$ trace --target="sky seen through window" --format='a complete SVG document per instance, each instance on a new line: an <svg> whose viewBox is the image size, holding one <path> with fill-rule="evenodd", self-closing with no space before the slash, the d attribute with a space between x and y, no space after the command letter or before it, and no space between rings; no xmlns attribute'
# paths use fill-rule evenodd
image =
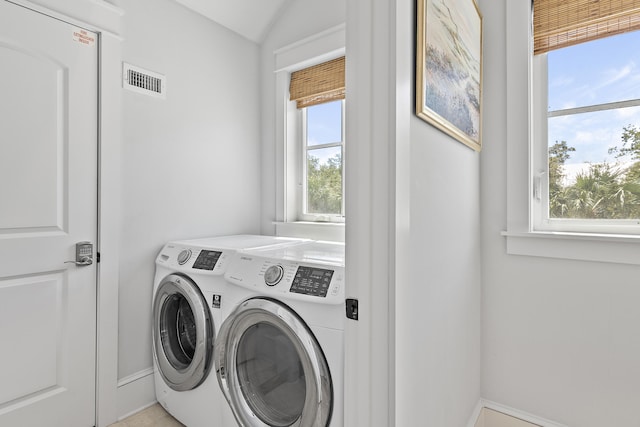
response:
<svg viewBox="0 0 640 427"><path fill-rule="evenodd" d="M640 30L548 52L548 111L552 111L636 99L640 98ZM616 158L608 152L609 148L621 145L622 128L631 124L640 127L640 107L628 107L626 108L553 117L548 118L548 145L552 145L557 141L566 141L568 145L577 149L565 163L565 171L568 181L572 180L578 172L585 170L589 163L616 162ZM624 164L625 159L618 160Z"/></svg>

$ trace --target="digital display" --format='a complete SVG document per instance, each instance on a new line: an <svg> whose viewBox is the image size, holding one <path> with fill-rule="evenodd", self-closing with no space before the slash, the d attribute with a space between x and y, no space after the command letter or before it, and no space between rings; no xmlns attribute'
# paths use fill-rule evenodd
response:
<svg viewBox="0 0 640 427"><path fill-rule="evenodd" d="M193 266L194 269L213 270L216 264L222 253L218 251L202 250L198 256Z"/></svg>
<svg viewBox="0 0 640 427"><path fill-rule="evenodd" d="M332 270L300 266L296 272L290 291L291 292L314 296L326 297L334 271Z"/></svg>

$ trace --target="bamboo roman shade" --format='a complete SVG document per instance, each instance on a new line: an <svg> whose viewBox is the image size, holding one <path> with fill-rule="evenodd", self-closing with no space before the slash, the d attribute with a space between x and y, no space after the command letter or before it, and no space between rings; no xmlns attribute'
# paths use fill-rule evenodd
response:
<svg viewBox="0 0 640 427"><path fill-rule="evenodd" d="M541 54L551 50L597 39L640 29L640 0L533 0L533 18L534 54Z"/></svg>
<svg viewBox="0 0 640 427"><path fill-rule="evenodd" d="M291 73L290 91L290 100L297 102L297 109L345 98L345 57L341 57Z"/></svg>

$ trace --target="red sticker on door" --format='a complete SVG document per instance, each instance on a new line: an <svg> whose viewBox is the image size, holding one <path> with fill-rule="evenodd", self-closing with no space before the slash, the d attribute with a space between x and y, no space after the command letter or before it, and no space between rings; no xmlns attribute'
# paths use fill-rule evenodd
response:
<svg viewBox="0 0 640 427"><path fill-rule="evenodd" d="M79 28L74 28L73 33L73 40L85 45L92 46L95 44L95 34L83 29Z"/></svg>

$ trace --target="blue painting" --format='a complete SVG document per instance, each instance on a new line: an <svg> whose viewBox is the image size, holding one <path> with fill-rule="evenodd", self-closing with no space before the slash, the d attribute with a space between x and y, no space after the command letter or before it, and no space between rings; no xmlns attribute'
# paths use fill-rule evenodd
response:
<svg viewBox="0 0 640 427"><path fill-rule="evenodd" d="M417 102L417 115L461 142L478 151L481 147L482 54L482 17L475 0L418 0L417 80L416 84Z"/></svg>

